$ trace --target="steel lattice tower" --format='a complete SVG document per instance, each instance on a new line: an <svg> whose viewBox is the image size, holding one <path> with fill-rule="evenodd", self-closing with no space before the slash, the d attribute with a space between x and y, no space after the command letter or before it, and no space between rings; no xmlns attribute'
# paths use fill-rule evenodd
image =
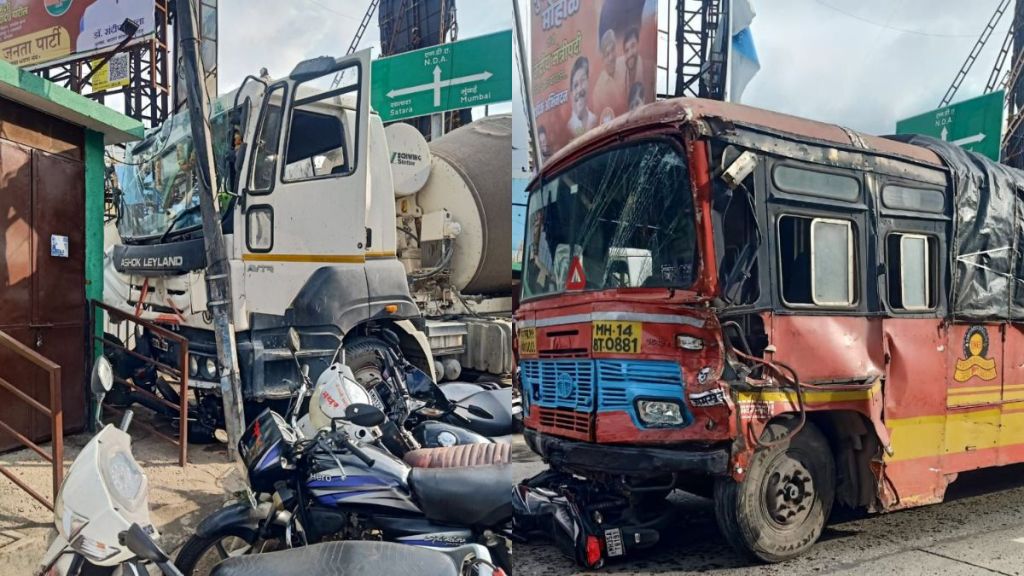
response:
<svg viewBox="0 0 1024 576"><path fill-rule="evenodd" d="M677 57L674 95L707 98L721 100L725 98L727 50L718 37L720 30L720 24L726 22L728 17L728 0L676 0L677 21L676 34L676 45Z"/></svg>
<svg viewBox="0 0 1024 576"><path fill-rule="evenodd" d="M129 80L126 86L99 92L85 93L85 96L116 109L128 116L139 120L149 127L160 124L170 113L171 67L169 52L169 15L168 0L155 0L155 35L147 41L122 50L128 55L128 68ZM92 64L103 56L91 56L62 64L36 69L35 73L54 83L79 93L83 93L82 79L88 77L92 70ZM120 107L114 96L122 96Z"/></svg>

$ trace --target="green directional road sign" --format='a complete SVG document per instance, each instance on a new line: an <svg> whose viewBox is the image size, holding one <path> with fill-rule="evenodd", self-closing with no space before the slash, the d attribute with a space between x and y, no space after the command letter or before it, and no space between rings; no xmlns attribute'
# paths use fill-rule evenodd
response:
<svg viewBox="0 0 1024 576"><path fill-rule="evenodd" d="M896 133L901 134L923 134L954 143L964 148L984 155L999 162L1002 136L1004 92L998 91L957 103L897 122Z"/></svg>
<svg viewBox="0 0 1024 576"><path fill-rule="evenodd" d="M385 122L512 100L512 31L508 31L467 39L375 60L372 65L372 105Z"/></svg>

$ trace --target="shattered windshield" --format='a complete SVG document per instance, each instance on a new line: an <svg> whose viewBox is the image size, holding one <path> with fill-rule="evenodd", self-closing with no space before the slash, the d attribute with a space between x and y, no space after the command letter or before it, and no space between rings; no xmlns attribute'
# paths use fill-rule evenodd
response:
<svg viewBox="0 0 1024 576"><path fill-rule="evenodd" d="M523 266L525 299L570 290L597 290L617 288L656 287L686 288L692 285L697 263L695 218L685 158L671 142L658 140L617 148L592 156L534 188L529 198L527 234Z"/></svg>
<svg viewBox="0 0 1024 576"><path fill-rule="evenodd" d="M126 241L161 238L173 233L200 226L201 218L196 182L196 153L191 134L190 116L186 111L173 116L128 151L121 178L120 218L118 222L119 235ZM211 120L211 131L218 184L215 189L220 196L220 208L223 216L231 205L229 192L236 192L235 166L242 162L242 132L245 118L239 106L238 112L227 111L214 115Z"/></svg>

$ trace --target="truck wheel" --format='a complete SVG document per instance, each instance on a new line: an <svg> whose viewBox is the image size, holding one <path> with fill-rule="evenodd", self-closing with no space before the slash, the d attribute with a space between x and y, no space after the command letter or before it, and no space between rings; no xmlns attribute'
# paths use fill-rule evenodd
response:
<svg viewBox="0 0 1024 576"><path fill-rule="evenodd" d="M352 371L358 383L367 389L373 388L381 379L384 367L377 353L386 353L390 348L388 344L382 340L374 337L357 337L345 346L345 363Z"/></svg>
<svg viewBox="0 0 1024 576"><path fill-rule="evenodd" d="M834 500L835 471L830 445L815 425L808 422L796 436L777 445L756 449L744 482L738 483L728 477L716 480L714 495L716 520L723 534L734 548L761 561L774 563L790 559L807 551L821 535ZM795 427L796 421L794 417L780 419L767 427L761 437L766 443L783 438Z"/></svg>

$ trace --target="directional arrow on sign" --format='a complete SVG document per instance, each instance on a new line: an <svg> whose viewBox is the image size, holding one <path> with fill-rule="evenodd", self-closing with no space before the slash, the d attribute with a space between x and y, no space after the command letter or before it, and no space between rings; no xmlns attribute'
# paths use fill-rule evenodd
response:
<svg viewBox="0 0 1024 576"><path fill-rule="evenodd" d="M437 107L441 105L441 89L453 86L488 80L494 75L491 72L485 71L481 73L443 80L442 79L442 71L439 66L435 66L433 73L433 82L416 86L392 90L387 93L388 98L393 99L397 97L410 95L421 92L434 91L434 106Z"/></svg>
<svg viewBox="0 0 1024 576"><path fill-rule="evenodd" d="M971 136L962 138L952 141L953 144L959 146L964 146L981 142L987 137L984 133L980 133Z"/></svg>

